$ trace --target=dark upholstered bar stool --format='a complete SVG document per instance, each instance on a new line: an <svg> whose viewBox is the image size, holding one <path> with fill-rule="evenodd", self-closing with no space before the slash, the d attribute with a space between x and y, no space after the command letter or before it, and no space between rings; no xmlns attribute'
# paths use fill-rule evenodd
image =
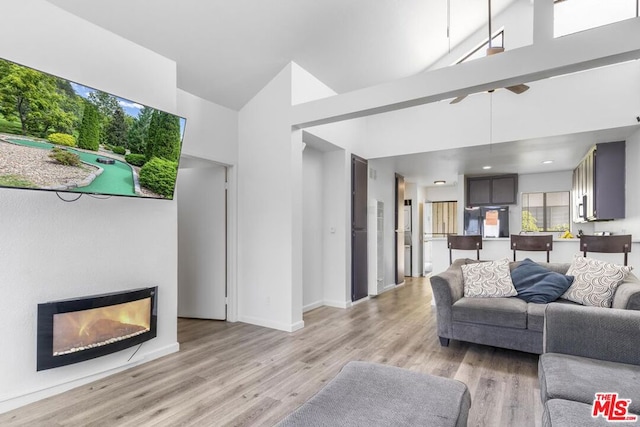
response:
<svg viewBox="0 0 640 427"><path fill-rule="evenodd" d="M464 236L456 235L452 235L448 234L447 237L447 244L449 249L450 257L450 266L452 263L452 249L461 250L476 250L477 256L477 260L481 259L480 258L480 250L483 248L482 243L482 236L478 235L470 235Z"/></svg>
<svg viewBox="0 0 640 427"><path fill-rule="evenodd" d="M511 234L511 247L513 251L513 260L516 261L516 251L520 250L525 251L546 251L547 255L547 262L549 262L550 251L553 250L553 235L515 235Z"/></svg>
<svg viewBox="0 0 640 427"><path fill-rule="evenodd" d="M628 253L631 252L631 243L632 235L626 235L596 236L588 235L584 235L580 237L580 250L583 251L583 256L586 257L588 252L609 253L624 253L624 265L627 266L628 260Z"/></svg>

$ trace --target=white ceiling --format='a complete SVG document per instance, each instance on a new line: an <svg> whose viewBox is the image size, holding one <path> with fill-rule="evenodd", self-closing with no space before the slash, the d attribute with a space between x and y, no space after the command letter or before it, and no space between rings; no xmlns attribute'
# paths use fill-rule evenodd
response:
<svg viewBox="0 0 640 427"><path fill-rule="evenodd" d="M297 63L337 92L342 93L409 76L423 71L476 31L487 27L487 2L478 0L128 0L47 0L59 7L177 62L178 88L221 105L238 110L292 60ZM512 142L489 147L476 147L417 154L392 158L398 172L415 181L430 186L437 178L455 182L458 174L487 173L480 166L492 164L491 173L512 172L531 173L572 169L592 143L624 139L639 128L634 127L541 140ZM523 2L531 0L492 0L493 17L516 1ZM450 4L450 38L447 38L447 4ZM555 161L550 165L540 164L548 158Z"/></svg>
<svg viewBox="0 0 640 427"><path fill-rule="evenodd" d="M450 41L447 37L447 0L134 0L47 0L59 7L175 61L177 66L179 88L223 106L238 110L292 60L337 92L342 93L409 76L422 71L448 52L449 45L455 46L487 23L487 2L478 0L450 0ZM515 0L492 0L493 16L497 14Z"/></svg>
<svg viewBox="0 0 640 427"><path fill-rule="evenodd" d="M594 132L587 132L541 139L517 141L497 144L468 147L391 157L384 160L393 162L396 172L404 176L408 182L414 182L424 186L433 186L435 180L446 180L448 185L456 185L459 175L471 175L512 173L527 174L573 170L591 147L597 143L624 140L639 129L639 125ZM551 164L542 164L547 160L553 160ZM482 168L487 165L491 166L490 171Z"/></svg>

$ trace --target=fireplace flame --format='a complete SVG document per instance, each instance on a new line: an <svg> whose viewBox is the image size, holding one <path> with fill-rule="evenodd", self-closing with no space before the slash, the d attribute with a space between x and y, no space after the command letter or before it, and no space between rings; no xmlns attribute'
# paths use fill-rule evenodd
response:
<svg viewBox="0 0 640 427"><path fill-rule="evenodd" d="M109 306L73 312L56 314L53 317L53 356L76 352L122 340L146 332L150 330L150 323L151 297L140 300Z"/></svg>

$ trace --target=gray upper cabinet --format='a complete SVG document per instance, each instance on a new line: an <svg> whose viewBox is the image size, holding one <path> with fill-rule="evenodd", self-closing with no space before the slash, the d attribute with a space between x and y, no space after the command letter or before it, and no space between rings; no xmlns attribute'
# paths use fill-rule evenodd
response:
<svg viewBox="0 0 640 427"><path fill-rule="evenodd" d="M619 219L625 217L625 172L626 168L625 141L601 143L595 145L582 160L573 173L573 180L574 222L580 222Z"/></svg>
<svg viewBox="0 0 640 427"><path fill-rule="evenodd" d="M491 178L467 178L467 206L476 206L491 204Z"/></svg>
<svg viewBox="0 0 640 427"><path fill-rule="evenodd" d="M517 174L507 174L505 175L468 177L466 181L467 183L467 206L477 206L498 205L517 204L517 184L518 178Z"/></svg>

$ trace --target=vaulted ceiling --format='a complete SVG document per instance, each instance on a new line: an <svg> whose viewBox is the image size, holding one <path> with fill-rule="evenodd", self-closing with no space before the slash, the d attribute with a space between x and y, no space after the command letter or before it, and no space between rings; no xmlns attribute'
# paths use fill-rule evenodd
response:
<svg viewBox="0 0 640 427"><path fill-rule="evenodd" d="M476 0L233 0L91 0L48 0L53 4L175 61L177 66L179 88L213 102L238 110L272 79L289 61L294 61L337 92L342 93L409 76L421 72L459 43L487 24L487 2ZM492 0L493 14L498 14L515 0Z"/></svg>
<svg viewBox="0 0 640 427"><path fill-rule="evenodd" d="M426 70L460 44L473 45L481 41L468 39L481 30L487 29L487 2L478 0L161 0L47 0L57 6L176 62L179 88L217 104L239 110L292 60L339 93L344 93L417 74ZM636 126L597 132L564 135L545 141L523 141L503 151L502 168L532 173L548 170L568 170L578 161L577 151L584 151L584 144L624 138L636 131ZM489 150L477 147L392 158L397 170L419 182L428 183L448 173L453 181L456 174L473 173L487 163ZM492 0L492 15L496 17L513 4L530 5L533 0ZM531 147L556 160L554 166L543 165L522 154L531 151ZM563 148L575 143L580 149L567 150Z"/></svg>

